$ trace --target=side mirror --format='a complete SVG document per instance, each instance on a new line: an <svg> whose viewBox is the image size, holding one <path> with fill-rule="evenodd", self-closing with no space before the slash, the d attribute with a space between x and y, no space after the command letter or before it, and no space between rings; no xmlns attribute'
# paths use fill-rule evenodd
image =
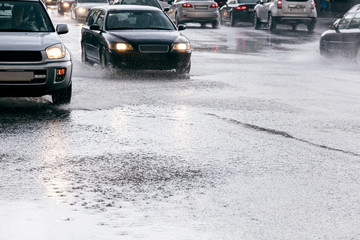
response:
<svg viewBox="0 0 360 240"><path fill-rule="evenodd" d="M164 12L168 12L170 9L171 8L165 7L164 10Z"/></svg>
<svg viewBox="0 0 360 240"><path fill-rule="evenodd" d="M179 24L178 27L178 31L181 31L186 29L186 26L182 24Z"/></svg>
<svg viewBox="0 0 360 240"><path fill-rule="evenodd" d="M168 1L167 3L170 5L172 5L173 1Z"/></svg>
<svg viewBox="0 0 360 240"><path fill-rule="evenodd" d="M89 29L92 30L96 31L100 31L100 26L96 24L92 24L94 25L90 25Z"/></svg>
<svg viewBox="0 0 360 240"><path fill-rule="evenodd" d="M56 31L60 36L60 34L64 34L68 33L69 30L67 24L58 24L56 27Z"/></svg>

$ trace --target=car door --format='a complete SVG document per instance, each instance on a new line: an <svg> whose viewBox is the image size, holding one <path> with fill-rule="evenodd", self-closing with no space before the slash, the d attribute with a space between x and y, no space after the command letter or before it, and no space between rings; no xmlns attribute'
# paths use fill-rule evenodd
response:
<svg viewBox="0 0 360 240"><path fill-rule="evenodd" d="M96 61L100 62L100 58L101 52L103 45L103 34L104 26L105 12L104 10L100 10L97 19L95 20L95 24L98 25L100 30L93 30L92 32L93 36L92 39L93 55L96 60Z"/></svg>
<svg viewBox="0 0 360 240"><path fill-rule="evenodd" d="M360 42L360 13L356 13L349 23L346 29L343 30L341 36L342 34L342 39L344 50L344 52L351 54L355 53L356 48Z"/></svg>
<svg viewBox="0 0 360 240"><path fill-rule="evenodd" d="M267 22L268 20L268 15L270 6L272 2L272 0L260 0L261 5L259 9L259 14L258 16L262 22Z"/></svg>
<svg viewBox="0 0 360 240"><path fill-rule="evenodd" d="M344 16L334 27L334 34L331 35L329 39L329 46L333 51L342 53L348 49L348 46L345 46L345 39L347 39L348 38L343 36L349 32L348 27L351 21L355 15L355 13L349 13Z"/></svg>
<svg viewBox="0 0 360 240"><path fill-rule="evenodd" d="M90 26L94 24L100 13L100 10L96 9L94 9L90 11L85 24L83 28L82 29L82 45L83 49L82 50L86 53L86 57L89 59L94 61L96 58L96 49L94 45L95 40L93 39L95 38L93 30L90 30Z"/></svg>

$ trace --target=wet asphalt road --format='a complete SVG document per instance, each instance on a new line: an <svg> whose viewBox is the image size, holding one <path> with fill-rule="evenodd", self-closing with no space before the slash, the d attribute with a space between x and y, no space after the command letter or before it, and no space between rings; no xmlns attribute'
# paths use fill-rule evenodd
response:
<svg viewBox="0 0 360 240"><path fill-rule="evenodd" d="M272 34L265 30L254 30L249 26L205 28L192 24L183 32L190 40L194 49L190 79L177 79L171 72L131 72L111 74L96 66L92 67L83 65L80 60L80 23L70 19L70 15L59 16L54 8L50 12L55 23L68 23L70 31L63 39L74 58L73 99L69 106L53 107L49 98L0 98L0 239L75 239L356 239L360 238L359 175L360 161L360 93L359 66L346 59L324 59L319 56L318 39L330 20L322 19L314 33L308 33L303 26L296 31L281 29Z"/></svg>

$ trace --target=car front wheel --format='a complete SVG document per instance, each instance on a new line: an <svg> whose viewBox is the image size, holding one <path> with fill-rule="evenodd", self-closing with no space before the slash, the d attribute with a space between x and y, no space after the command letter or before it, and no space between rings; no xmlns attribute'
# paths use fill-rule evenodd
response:
<svg viewBox="0 0 360 240"><path fill-rule="evenodd" d="M62 104L69 104L71 100L72 92L72 85L71 83L68 87L61 89L53 91L52 96L52 100L53 104L57 104L55 105Z"/></svg>
<svg viewBox="0 0 360 240"><path fill-rule="evenodd" d="M191 66L191 62L188 62L190 63L186 66L182 66L177 68L176 71L176 75L179 77L184 78L188 76L190 72Z"/></svg>

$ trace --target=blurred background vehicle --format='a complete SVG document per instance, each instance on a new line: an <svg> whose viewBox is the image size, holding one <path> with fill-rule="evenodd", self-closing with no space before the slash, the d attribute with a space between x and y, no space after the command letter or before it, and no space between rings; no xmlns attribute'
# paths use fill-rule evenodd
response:
<svg viewBox="0 0 360 240"><path fill-rule="evenodd" d="M64 14L66 12L70 12L71 10L71 8L72 4L76 1L74 0L57 0L57 9L59 14Z"/></svg>
<svg viewBox="0 0 360 240"><path fill-rule="evenodd" d="M200 23L203 28L207 23L211 24L213 28L217 28L219 24L219 14L218 5L215 1L211 0L175 0L174 2L170 1L168 3L170 4L169 11L167 12L170 17L175 23L176 25L193 22L194 23Z"/></svg>
<svg viewBox="0 0 360 240"><path fill-rule="evenodd" d="M255 29L259 29L262 24L266 24L271 31L275 30L278 24L284 24L292 26L292 30L295 30L298 24L306 24L308 31L313 31L315 27L317 18L317 13L314 0L261 0L256 5L254 9L254 25Z"/></svg>
<svg viewBox="0 0 360 240"><path fill-rule="evenodd" d="M348 58L355 59L360 65L360 5L351 9L345 14L343 18L336 20L333 25L331 25L329 30L325 31L321 36L320 41L320 54L327 57L334 56L342 56Z"/></svg>
<svg viewBox="0 0 360 240"><path fill-rule="evenodd" d="M93 7L109 4L108 0L75 0L71 7L71 17L74 19L81 20L85 20L88 14L90 9Z"/></svg>
<svg viewBox="0 0 360 240"><path fill-rule="evenodd" d="M220 9L220 23L223 24L226 22L229 22L231 26L235 26L238 22L249 22L253 23L254 15L254 8L258 0L228 0Z"/></svg>

